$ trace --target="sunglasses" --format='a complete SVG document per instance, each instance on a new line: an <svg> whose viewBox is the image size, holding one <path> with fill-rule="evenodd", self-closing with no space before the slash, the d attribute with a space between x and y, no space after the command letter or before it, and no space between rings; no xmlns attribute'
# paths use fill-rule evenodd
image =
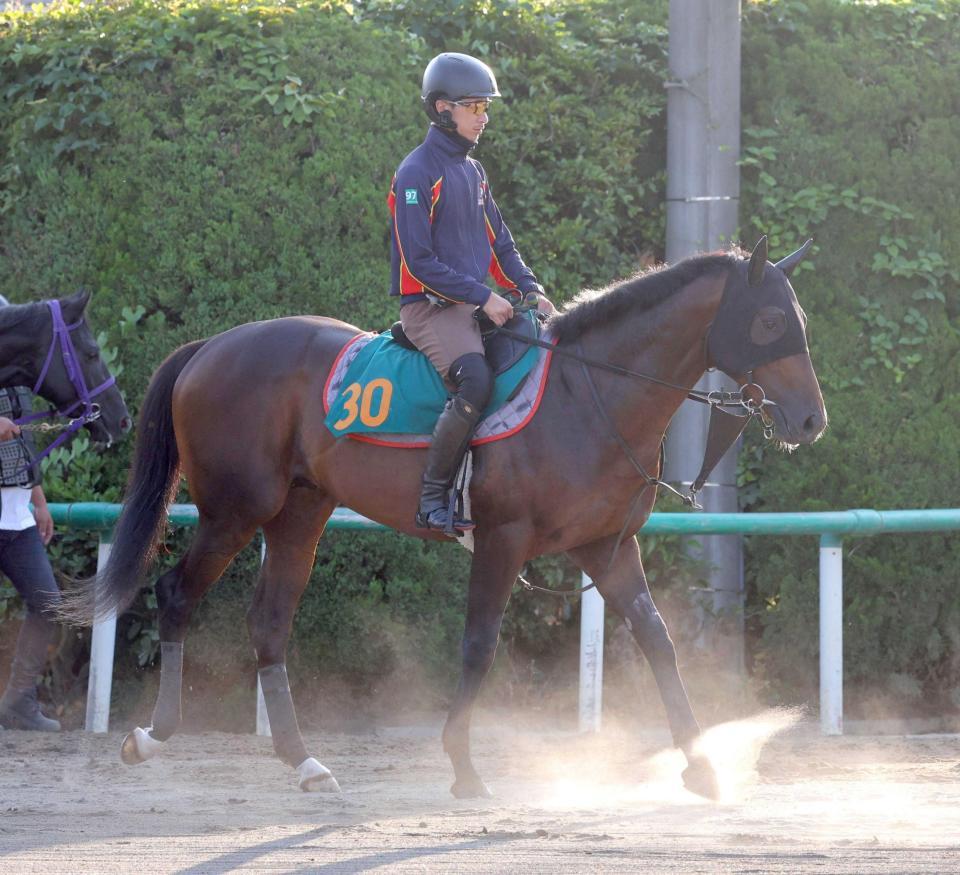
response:
<svg viewBox="0 0 960 875"><path fill-rule="evenodd" d="M483 99L475 101L462 101L458 100L449 102L468 109L475 115L480 115L486 113L492 101L488 99Z"/></svg>

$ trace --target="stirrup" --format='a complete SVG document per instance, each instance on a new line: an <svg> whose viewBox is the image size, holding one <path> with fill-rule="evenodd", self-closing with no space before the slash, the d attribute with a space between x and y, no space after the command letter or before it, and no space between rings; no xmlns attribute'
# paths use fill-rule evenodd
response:
<svg viewBox="0 0 960 875"><path fill-rule="evenodd" d="M432 530L441 531L449 537L458 538L476 529L476 524L473 520L465 519L460 515L463 508L460 498L465 485L468 455L463 456L452 484L447 487L447 501L446 506L441 504L426 511L418 510L415 520L417 527Z"/></svg>
<svg viewBox="0 0 960 875"><path fill-rule="evenodd" d="M415 521L417 528L443 532L449 536L456 537L471 531L476 528L476 523L471 520L465 520L456 515L451 515L448 508L440 507L425 513L419 510L416 514Z"/></svg>

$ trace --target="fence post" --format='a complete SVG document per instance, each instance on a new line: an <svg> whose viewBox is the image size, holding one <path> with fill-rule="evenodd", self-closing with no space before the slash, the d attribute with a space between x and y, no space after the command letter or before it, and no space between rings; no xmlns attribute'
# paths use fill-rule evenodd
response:
<svg viewBox="0 0 960 875"><path fill-rule="evenodd" d="M843 735L843 646L842 625L843 603L842 556L842 541L839 535L823 534L820 539L820 572L819 595L820 619L820 706L821 730L824 735Z"/></svg>
<svg viewBox="0 0 960 875"><path fill-rule="evenodd" d="M579 706L579 731L584 732L595 732L600 731L602 708L603 653L604 631L604 601L596 588L581 594L581 632L580 655ZM581 581L584 587L589 586L592 580L584 573Z"/></svg>
<svg viewBox="0 0 960 875"><path fill-rule="evenodd" d="M112 611L95 623L92 632L85 725L86 732L105 733L109 728L109 721L116 628L116 613ZM109 558L113 537L113 528L100 533L98 548L97 569L98 575L105 566Z"/></svg>
<svg viewBox="0 0 960 875"><path fill-rule="evenodd" d="M260 680L259 671L257 677L256 716L256 734L259 736L271 737L272 734ZM265 561L267 548L265 539L261 532L261 568Z"/></svg>

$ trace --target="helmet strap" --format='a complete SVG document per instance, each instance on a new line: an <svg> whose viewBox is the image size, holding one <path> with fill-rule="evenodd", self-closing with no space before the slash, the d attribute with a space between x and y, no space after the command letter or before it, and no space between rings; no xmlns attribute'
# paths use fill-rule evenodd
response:
<svg viewBox="0 0 960 875"><path fill-rule="evenodd" d="M456 130L456 125L453 119L451 110L445 110L438 113L438 120L437 122L438 126L448 130Z"/></svg>

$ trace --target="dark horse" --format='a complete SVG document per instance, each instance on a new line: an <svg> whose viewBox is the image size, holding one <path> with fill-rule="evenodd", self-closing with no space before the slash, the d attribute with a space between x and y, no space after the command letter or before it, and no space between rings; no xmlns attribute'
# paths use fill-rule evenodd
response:
<svg viewBox="0 0 960 875"><path fill-rule="evenodd" d="M763 239L749 259L738 253L706 255L584 295L551 323L559 347L660 379L656 382L595 370L596 399L581 364L556 353L538 414L519 434L476 449L470 494L476 529L462 652L462 674L442 736L455 773L452 793L460 798L489 795L469 756L469 721L478 690L493 661L505 607L523 563L541 554L564 552L595 581L607 604L624 619L653 669L666 709L674 741L687 755L686 785L708 796L716 792L712 765L694 749L701 732L679 675L674 646L650 596L636 538L656 499L597 408L599 402L640 466L659 474L660 444L673 414L708 367L730 368L732 378L764 389L779 440L788 444L812 443L826 427L826 412L804 338L803 316L787 277L806 249L772 265ZM414 537L430 537L413 526L425 451L381 447L333 436L325 426L321 388L337 354L359 329L331 318L293 317L241 326L176 350L155 372L142 407L135 459L109 562L100 577L73 595L74 618L126 607L141 586L165 526L165 512L183 471L199 511L199 528L187 553L157 582L162 660L160 690L150 729L130 732L123 744L124 761L137 763L156 753L180 724L182 644L194 608L237 553L262 526L268 546L248 619L277 754L297 770L301 789L337 789L333 775L306 751L298 727L284 665L292 620L313 565L316 545L334 508L340 504Z"/></svg>
<svg viewBox="0 0 960 875"><path fill-rule="evenodd" d="M85 310L91 296L83 291L65 298L0 307L0 387L25 386L55 406L61 415L72 420L67 429L71 433L84 426L96 442L109 445L131 429L131 419L122 396L101 357L99 348L85 319Z"/></svg>

